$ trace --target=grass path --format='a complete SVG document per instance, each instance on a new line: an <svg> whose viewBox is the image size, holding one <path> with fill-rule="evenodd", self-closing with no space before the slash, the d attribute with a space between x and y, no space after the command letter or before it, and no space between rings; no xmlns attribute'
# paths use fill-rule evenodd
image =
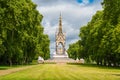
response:
<svg viewBox="0 0 120 80"><path fill-rule="evenodd" d="M9 67L9 68L7 67L5 70L3 69L3 70L0 70L0 76L6 75L12 73L23 70L33 67L33 65L32 66L22 66L22 67L16 67L17 68ZM8 69L7 68L8 68Z"/></svg>
<svg viewBox="0 0 120 80"><path fill-rule="evenodd" d="M12 73L2 76L0 76L0 80L120 80L120 69L116 69L104 67L96 67L81 65L59 64L39 64L41 65L37 65L27 68L27 67L22 70Z"/></svg>

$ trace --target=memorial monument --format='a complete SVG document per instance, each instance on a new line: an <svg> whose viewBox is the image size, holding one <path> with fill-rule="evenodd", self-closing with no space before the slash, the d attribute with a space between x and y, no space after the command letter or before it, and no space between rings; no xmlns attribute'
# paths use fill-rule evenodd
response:
<svg viewBox="0 0 120 80"><path fill-rule="evenodd" d="M65 45L66 37L64 32L63 34L62 27L62 17L60 13L59 22L59 27L57 32L56 30L55 37L55 43L56 41L55 48L56 46L55 50L54 54L53 52L52 58L60 59L65 58L63 59L68 58L68 55L66 51Z"/></svg>

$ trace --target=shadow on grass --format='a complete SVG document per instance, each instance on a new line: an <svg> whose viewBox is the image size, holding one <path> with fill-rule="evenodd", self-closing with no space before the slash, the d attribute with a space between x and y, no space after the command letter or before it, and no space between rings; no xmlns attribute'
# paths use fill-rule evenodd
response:
<svg viewBox="0 0 120 80"><path fill-rule="evenodd" d="M116 67L108 66L103 66L95 64L87 64L75 63L66 63L69 65L76 65L86 67L91 67L104 69L116 69L120 70L120 67Z"/></svg>
<svg viewBox="0 0 120 80"><path fill-rule="evenodd" d="M57 64L54 62L45 62L42 64Z"/></svg>
<svg viewBox="0 0 120 80"><path fill-rule="evenodd" d="M5 65L0 65L0 70L5 70L13 68L16 68L28 66L36 65L38 64L25 64L21 65L11 65L13 66Z"/></svg>
<svg viewBox="0 0 120 80"><path fill-rule="evenodd" d="M120 76L120 74L113 74L111 75Z"/></svg>
<svg viewBox="0 0 120 80"><path fill-rule="evenodd" d="M42 64L57 64L54 62L50 62L38 63L37 62L35 63L26 64L20 65L11 65L13 66L5 65L0 65L0 70L5 70L13 68L17 68L22 67L35 65Z"/></svg>
<svg viewBox="0 0 120 80"><path fill-rule="evenodd" d="M6 70L12 68L10 66L2 65L0 65L0 70Z"/></svg>
<svg viewBox="0 0 120 80"><path fill-rule="evenodd" d="M7 70L9 68L6 68L2 67L2 69L0 66L0 70Z"/></svg>

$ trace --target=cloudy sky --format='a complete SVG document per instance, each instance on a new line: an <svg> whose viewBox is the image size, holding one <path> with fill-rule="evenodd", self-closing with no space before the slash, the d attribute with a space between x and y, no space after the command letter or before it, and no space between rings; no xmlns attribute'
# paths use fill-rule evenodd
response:
<svg viewBox="0 0 120 80"><path fill-rule="evenodd" d="M60 12L62 14L62 18L63 32L67 33L66 34L66 48L68 48L69 44L73 43L80 39L78 36L79 34L80 27L84 26L85 25L90 21L92 17L96 12L96 11L101 10L102 10L102 8L101 4L102 0L32 0L33 2L37 4L37 9L44 17L42 23L42 24L44 28L44 33L49 35L49 37L51 41L50 48L52 54L55 50L55 33L58 28Z"/></svg>

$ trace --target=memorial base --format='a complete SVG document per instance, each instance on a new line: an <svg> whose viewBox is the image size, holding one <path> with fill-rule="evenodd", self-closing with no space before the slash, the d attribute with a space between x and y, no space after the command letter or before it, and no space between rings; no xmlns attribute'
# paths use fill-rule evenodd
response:
<svg viewBox="0 0 120 80"><path fill-rule="evenodd" d="M49 62L62 63L74 62L76 61L68 57L67 51L65 54L56 54L56 52L55 52L50 56L52 57L48 60Z"/></svg>

